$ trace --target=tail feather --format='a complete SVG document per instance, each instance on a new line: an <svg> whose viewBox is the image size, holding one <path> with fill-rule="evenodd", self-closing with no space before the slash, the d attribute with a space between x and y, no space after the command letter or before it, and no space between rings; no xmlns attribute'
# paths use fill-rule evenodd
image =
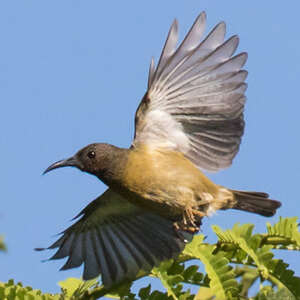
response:
<svg viewBox="0 0 300 300"><path fill-rule="evenodd" d="M236 203L233 208L234 209L250 212L262 215L267 217L271 217L275 214L277 209L281 206L281 202L267 198L270 196L266 193L260 192L253 192L237 191L231 190L234 194L236 201Z"/></svg>

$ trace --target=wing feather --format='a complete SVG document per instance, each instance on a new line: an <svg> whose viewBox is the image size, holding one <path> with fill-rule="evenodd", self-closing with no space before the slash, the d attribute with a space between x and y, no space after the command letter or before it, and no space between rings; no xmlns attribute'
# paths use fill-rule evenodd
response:
<svg viewBox="0 0 300 300"><path fill-rule="evenodd" d="M238 151L244 128L243 110L246 98L245 93L247 86L244 82L248 72L242 69L247 59L247 53L234 54L239 44L239 36L233 36L225 41L226 26L224 22L218 23L206 37L202 38L205 27L206 19L205 13L201 13L196 20L181 44L176 48L178 32L177 20L172 25L156 69L153 60L150 67L148 86L148 90L138 108L135 119L135 138L133 142L133 147L137 147L141 144L146 144L158 148L168 148L181 152L200 168L211 171L216 171L229 166Z"/></svg>
<svg viewBox="0 0 300 300"><path fill-rule="evenodd" d="M94 253L95 253L95 251L93 238L93 231L91 230L92 231L87 231L84 236L84 245L85 243L84 252L84 266L83 277L88 278L93 278L97 277L100 272L101 272L99 260L98 262L97 257Z"/></svg>
<svg viewBox="0 0 300 300"><path fill-rule="evenodd" d="M69 249L69 253L65 256L69 256L69 257L66 263L62 266L61 270L66 270L70 268L78 267L83 263L82 250L82 246L83 246L81 238L82 235L80 234L76 234L76 235L72 242L72 246ZM60 249L61 248L59 248L58 253ZM68 238L68 236L65 237ZM53 258L54 257L50 258L53 259Z"/></svg>
<svg viewBox="0 0 300 300"><path fill-rule="evenodd" d="M173 54L175 50L178 39L178 23L176 19L175 19L171 26L163 49L154 75L154 82L158 76L159 78L159 76L161 72L168 62L168 61Z"/></svg>
<svg viewBox="0 0 300 300"><path fill-rule="evenodd" d="M118 254L114 245L114 242L110 239L106 229L108 225L104 225L101 229L102 245L103 248L105 248L105 257L111 274L112 282L120 282L120 280L125 277L123 276L126 274L126 270L123 269L124 264L121 257L119 259ZM104 282L105 285L110 285L113 283L106 283Z"/></svg>
<svg viewBox="0 0 300 300"><path fill-rule="evenodd" d="M120 248L119 248L124 254L127 259L126 261L127 263L130 267L127 272L129 272L136 269L136 270L137 271L132 273L137 274L138 270L144 267L143 262L144 260L141 252L140 254L135 245L126 234L126 232L124 232L120 226L116 226L115 224L112 224L111 228L113 231L118 237L118 241L120 244ZM136 267L132 268L132 265L136 265Z"/></svg>
<svg viewBox="0 0 300 300"><path fill-rule="evenodd" d="M59 259L69 257L61 269L64 270L84 265L83 278L86 280L97 277L101 272L103 284L107 287L117 284L126 280L134 280L140 270L149 271L163 260L175 257L181 252L186 242L175 233L173 229L173 222L156 215L146 212L130 203L108 188L107 191L87 206L78 216L79 220L62 233L62 237L52 244L48 249L58 248L57 252L50 259Z"/></svg>
<svg viewBox="0 0 300 300"><path fill-rule="evenodd" d="M152 85L155 72L155 67L154 58L152 58L151 61L149 69L148 82L148 88Z"/></svg>
<svg viewBox="0 0 300 300"><path fill-rule="evenodd" d="M111 258L108 252L102 236L102 230L98 226L94 229L96 229L96 233L95 237L97 248L95 249L98 253L99 261L100 259L101 273L103 274L102 279L103 284L106 286L111 286L114 278L113 279L113 274L115 274L116 270L115 264L114 263L110 264L111 262ZM86 277L88 278L82 277L85 279L92 279L88 277Z"/></svg>
<svg viewBox="0 0 300 300"><path fill-rule="evenodd" d="M175 73L178 68L190 57L185 55L194 50L198 44L198 37L203 35L205 29L206 15L203 11L198 17L187 35L183 41L177 49L175 54L170 57L168 63L160 74L157 71L156 76L156 83L160 77L165 77L164 75L167 75L164 80L159 80L162 82L157 85L161 85ZM176 43L173 43L174 48L171 52L175 52ZM160 67L163 68L163 66Z"/></svg>

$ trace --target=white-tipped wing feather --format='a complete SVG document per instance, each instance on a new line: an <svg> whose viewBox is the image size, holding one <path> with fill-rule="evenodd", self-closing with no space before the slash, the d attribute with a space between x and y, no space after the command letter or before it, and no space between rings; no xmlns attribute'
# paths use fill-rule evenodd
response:
<svg viewBox="0 0 300 300"><path fill-rule="evenodd" d="M228 167L238 151L244 127L243 113L246 87L245 81L247 74L246 70L241 70L247 59L247 53L242 53L234 56L239 40L236 35L225 41L225 23L221 22L203 40L202 36L205 28L206 17L205 13L201 13L181 44L176 48L178 36L178 26L176 20L172 25L158 64L156 68L152 59L149 72L148 90L138 108L135 121L135 138L132 145L147 144L152 147L173 149L181 152L202 169L213 171Z"/></svg>
<svg viewBox="0 0 300 300"><path fill-rule="evenodd" d="M87 280L94 278L101 273L103 284L107 287L117 284L127 279L133 281L140 270L150 271L154 265L158 265L161 261L175 257L181 252L184 247L185 243L175 232L173 228L173 222L156 215L146 212L133 205L111 190L109 188L105 193L89 204L77 217L81 217L77 222L64 231L61 238L48 248L50 249L59 248L51 259L58 259L68 257L67 263L60 269L64 270L84 265L83 279ZM193 237L187 233L182 233L186 239Z"/></svg>

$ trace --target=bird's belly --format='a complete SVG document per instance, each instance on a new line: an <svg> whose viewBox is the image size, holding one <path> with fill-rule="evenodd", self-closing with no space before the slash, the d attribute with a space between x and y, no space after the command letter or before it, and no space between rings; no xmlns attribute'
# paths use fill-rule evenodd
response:
<svg viewBox="0 0 300 300"><path fill-rule="evenodd" d="M162 215L172 216L181 214L187 207L197 207L202 198L201 195L215 192L216 186L208 179L188 160L180 153L173 151L154 151L144 150L142 151L134 151L130 154L124 174L124 179L121 193L130 201L138 205L157 212Z"/></svg>
<svg viewBox="0 0 300 300"><path fill-rule="evenodd" d="M136 181L131 185L127 185L123 188L121 192L126 199L135 204L146 209L153 211L161 215L167 216L171 216L180 215L185 208L188 202L194 202L193 198L193 191L169 183L167 184L163 184L163 180L159 181L158 178L162 179L161 176L155 176L155 173L152 178L148 178L146 181L142 176ZM189 201L182 191L186 190L186 194L190 194Z"/></svg>

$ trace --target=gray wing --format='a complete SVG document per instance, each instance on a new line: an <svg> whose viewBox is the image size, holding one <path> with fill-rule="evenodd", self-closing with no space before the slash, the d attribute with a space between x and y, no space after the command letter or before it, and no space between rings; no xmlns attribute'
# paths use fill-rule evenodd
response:
<svg viewBox="0 0 300 300"><path fill-rule="evenodd" d="M234 56L239 40L236 35L225 41L225 23L221 22L204 38L202 36L205 28L206 16L203 11L198 17L182 43L176 48L178 37L178 27L176 19L171 27L159 61L156 68L152 59L149 72L148 90L138 108L135 119L135 138L132 145L146 144L159 148L168 148L181 152L192 161L201 169L212 171L216 171L230 166L234 157L238 151L244 128L243 114L245 99L245 91L247 87L245 81L247 74L246 70L241 70L247 59L247 53L241 53Z"/></svg>
<svg viewBox="0 0 300 300"><path fill-rule="evenodd" d="M64 270L77 267L84 263L83 279L88 280L96 277L101 273L103 283L106 288L126 280L134 280L140 270L150 271L154 265L158 265L161 261L175 257L184 249L185 242L176 235L173 229L172 222L155 215L145 212L133 205L111 190L109 188L105 193L89 204L77 217L81 217L76 223L63 232L63 236L47 249L59 248L51 259L59 259L68 257L67 263L60 269ZM186 232L184 237L191 238Z"/></svg>

